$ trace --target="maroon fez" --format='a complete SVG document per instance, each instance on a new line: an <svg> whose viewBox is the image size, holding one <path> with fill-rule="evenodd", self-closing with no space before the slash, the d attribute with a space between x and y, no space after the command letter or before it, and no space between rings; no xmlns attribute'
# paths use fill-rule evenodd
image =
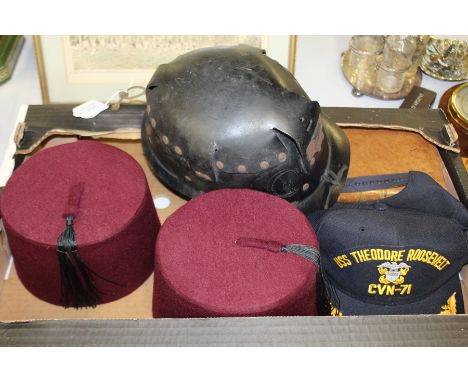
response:
<svg viewBox="0 0 468 382"><path fill-rule="evenodd" d="M0 204L2 217L18 275L23 284L33 295L52 304L78 308L110 302L125 296L135 290L149 277L153 270L155 238L160 226L145 175L141 167L130 155L112 146L92 141L79 141L42 150L29 159L15 171L5 187Z"/></svg>
<svg viewBox="0 0 468 382"><path fill-rule="evenodd" d="M306 315L316 315L316 280L318 249L316 236L307 219L297 208L280 198L261 192L243 189L225 189L207 193L193 199L179 209L165 221L158 236L156 246L153 310L153 317L210 317L233 316Z"/></svg>

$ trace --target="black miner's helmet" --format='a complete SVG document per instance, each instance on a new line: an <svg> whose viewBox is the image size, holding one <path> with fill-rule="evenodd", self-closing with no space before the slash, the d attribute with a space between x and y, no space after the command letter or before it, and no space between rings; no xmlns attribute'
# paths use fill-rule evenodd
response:
<svg viewBox="0 0 468 382"><path fill-rule="evenodd" d="M349 143L341 129L321 115L319 104L309 98L290 72L266 55L264 50L244 45L230 47L217 47L196 50L180 56L168 64L159 66L147 87L147 108L142 134L145 152L156 174L165 184L186 197L192 197L211 190L223 188L250 188L279 196L291 202L304 211L326 208L335 202L346 178L349 161Z"/></svg>

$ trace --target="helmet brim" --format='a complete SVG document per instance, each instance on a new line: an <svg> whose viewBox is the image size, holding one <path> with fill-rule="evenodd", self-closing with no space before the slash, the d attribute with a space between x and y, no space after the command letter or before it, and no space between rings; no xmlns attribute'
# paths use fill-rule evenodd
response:
<svg viewBox="0 0 468 382"><path fill-rule="evenodd" d="M298 202L292 203L298 208L306 213L330 207L335 203L345 183L348 171L350 156L349 140L342 129L322 115L324 133L328 144L328 156L327 165L321 177L319 185L312 191L310 195ZM166 185L177 194L187 199L195 197L203 193L190 185L179 177L171 173L159 160L152 149L148 136L146 118L146 113L143 123L141 137L144 151L156 176Z"/></svg>

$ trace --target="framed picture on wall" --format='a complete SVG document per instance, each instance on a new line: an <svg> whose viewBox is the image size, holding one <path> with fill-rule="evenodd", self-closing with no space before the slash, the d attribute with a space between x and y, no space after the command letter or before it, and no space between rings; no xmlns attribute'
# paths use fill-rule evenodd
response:
<svg viewBox="0 0 468 382"><path fill-rule="evenodd" d="M182 54L194 49L212 46L246 44L265 49L268 55L276 60L294 73L296 36L223 35L196 35L192 36L176 35L145 36L129 35L70 35L68 36L33 36L43 99L43 103L81 102L92 99L105 101L119 90L125 89L131 86L146 86L158 65L169 62Z"/></svg>

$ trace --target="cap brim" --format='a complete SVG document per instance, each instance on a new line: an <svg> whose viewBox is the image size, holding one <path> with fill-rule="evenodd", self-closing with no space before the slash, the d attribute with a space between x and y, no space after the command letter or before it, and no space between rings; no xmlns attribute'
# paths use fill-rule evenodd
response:
<svg viewBox="0 0 468 382"><path fill-rule="evenodd" d="M449 281L433 293L427 297L416 302L390 305L376 304L367 303L349 296L337 288L335 290L339 303L338 309L344 316L365 315L404 315L409 314L413 315L418 314L464 314L464 309L463 298L460 280L457 272ZM453 309L454 298L456 303L456 313Z"/></svg>

